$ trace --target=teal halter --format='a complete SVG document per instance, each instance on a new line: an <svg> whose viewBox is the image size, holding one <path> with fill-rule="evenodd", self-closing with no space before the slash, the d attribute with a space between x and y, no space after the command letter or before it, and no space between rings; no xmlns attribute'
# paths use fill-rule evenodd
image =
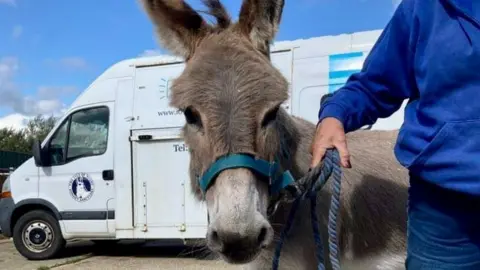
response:
<svg viewBox="0 0 480 270"><path fill-rule="evenodd" d="M274 195L278 194L281 190L295 181L289 170L279 173L279 165L278 161L270 162L262 159L258 159L246 154L230 154L220 158L213 163L198 180L200 187L205 194L212 182L223 170L235 168L249 168L264 176L268 177L270 194Z"/></svg>

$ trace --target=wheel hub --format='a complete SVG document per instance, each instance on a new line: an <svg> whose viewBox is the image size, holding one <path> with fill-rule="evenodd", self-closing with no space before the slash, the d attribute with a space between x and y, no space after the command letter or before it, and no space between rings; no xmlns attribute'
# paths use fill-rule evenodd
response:
<svg viewBox="0 0 480 270"><path fill-rule="evenodd" d="M45 223L40 221L36 221L31 223L25 227L23 241L25 245L30 251L35 252L43 252L51 246L53 239L53 230L49 225Z"/></svg>

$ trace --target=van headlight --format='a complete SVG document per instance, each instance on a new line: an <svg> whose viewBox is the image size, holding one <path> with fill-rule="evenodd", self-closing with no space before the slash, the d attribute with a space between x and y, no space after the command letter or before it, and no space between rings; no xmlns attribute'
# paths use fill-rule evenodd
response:
<svg viewBox="0 0 480 270"><path fill-rule="evenodd" d="M7 178L3 184L0 196L0 198L9 198L11 197L10 182L10 177L7 177Z"/></svg>

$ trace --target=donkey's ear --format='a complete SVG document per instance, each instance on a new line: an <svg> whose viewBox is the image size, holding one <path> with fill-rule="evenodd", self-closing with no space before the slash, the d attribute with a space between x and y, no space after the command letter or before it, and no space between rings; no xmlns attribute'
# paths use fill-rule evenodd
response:
<svg viewBox="0 0 480 270"><path fill-rule="evenodd" d="M268 56L269 52L270 44L273 40L278 30L278 27L280 23L285 0L243 0L242 6L240 11L239 20L239 25L241 30L244 34L248 35L254 46Z"/></svg>
<svg viewBox="0 0 480 270"><path fill-rule="evenodd" d="M194 10L187 3L182 0L141 0L143 7L150 19L154 24L158 39L163 46L174 54L181 57L188 59L192 56L195 49L201 39L209 32L211 28L199 14Z"/></svg>

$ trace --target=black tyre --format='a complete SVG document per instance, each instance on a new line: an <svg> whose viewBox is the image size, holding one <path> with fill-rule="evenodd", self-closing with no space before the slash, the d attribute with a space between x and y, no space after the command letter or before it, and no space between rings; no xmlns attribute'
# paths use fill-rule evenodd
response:
<svg viewBox="0 0 480 270"><path fill-rule="evenodd" d="M52 214L43 210L33 210L20 217L16 223L13 230L13 241L16 248L22 256L30 260L42 260L54 258L65 246L66 242L62 235L58 222Z"/></svg>

